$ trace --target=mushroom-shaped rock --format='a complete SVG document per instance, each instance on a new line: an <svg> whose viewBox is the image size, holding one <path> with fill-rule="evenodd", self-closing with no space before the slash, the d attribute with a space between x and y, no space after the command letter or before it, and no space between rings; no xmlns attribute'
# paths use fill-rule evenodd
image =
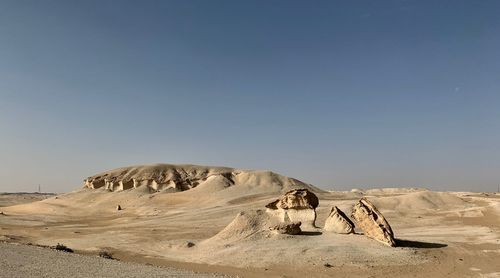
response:
<svg viewBox="0 0 500 278"><path fill-rule="evenodd" d="M331 211L328 217L325 222L324 229L326 231L330 231L335 233L344 234L349 234L354 232L354 224L338 207L334 206L335 207L332 207Z"/></svg>
<svg viewBox="0 0 500 278"><path fill-rule="evenodd" d="M300 229L301 223L302 222L292 222L288 223L280 223L270 228L271 231L274 231L280 234L284 234L295 235L300 233L301 231L301 227Z"/></svg>
<svg viewBox="0 0 500 278"><path fill-rule="evenodd" d="M393 247L396 245L394 238L394 234L389 224L382 214L378 210L374 205L365 198L362 198L353 208L351 215L358 227L362 229L365 235L378 241Z"/></svg>
<svg viewBox="0 0 500 278"><path fill-rule="evenodd" d="M319 200L317 196L313 193L307 189L297 189L295 190L291 190L286 193L279 199L265 206L268 208L273 209L315 209L319 204Z"/></svg>
<svg viewBox="0 0 500 278"><path fill-rule="evenodd" d="M286 193L277 200L269 203L266 207L270 213L276 215L281 218L283 222L291 221L292 222L301 222L303 227L315 228L316 213L315 209L319 204L318 196L306 189L295 189L297 190L292 190Z"/></svg>

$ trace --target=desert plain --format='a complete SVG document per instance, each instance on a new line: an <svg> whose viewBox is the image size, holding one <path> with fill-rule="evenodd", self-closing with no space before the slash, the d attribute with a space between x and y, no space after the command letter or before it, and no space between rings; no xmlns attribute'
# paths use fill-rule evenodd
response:
<svg viewBox="0 0 500 278"><path fill-rule="evenodd" d="M58 194L0 194L0 244L5 251L12 246L52 246L63 244L79 255L94 256L105 250L120 262L167 267L217 275L248 277L500 277L500 194L480 192L436 192L421 188L397 188L355 189L348 191L327 191L301 181L268 171L241 170L232 168L185 165L157 164L119 168L85 178L83 185L67 189L70 193ZM318 197L319 205L315 210L317 217L311 226L303 225L301 233L292 235L273 232L257 215L269 215L267 205L293 189L307 189ZM362 230L356 226L352 234L339 234L322 229L332 207L336 206L350 217L352 208L363 197L375 205L387 220L394 232L396 247L390 247L364 235ZM82 272L80 277L92 277ZM182 271L171 275L183 276Z"/></svg>

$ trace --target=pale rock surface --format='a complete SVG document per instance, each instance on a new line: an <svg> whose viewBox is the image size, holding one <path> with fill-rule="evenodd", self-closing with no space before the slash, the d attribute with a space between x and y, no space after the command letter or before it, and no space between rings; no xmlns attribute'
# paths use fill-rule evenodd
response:
<svg viewBox="0 0 500 278"><path fill-rule="evenodd" d="M271 209L315 209L319 204L319 200L317 196L313 193L307 189L296 189L287 192L281 197L277 200L265 206Z"/></svg>
<svg viewBox="0 0 500 278"><path fill-rule="evenodd" d="M278 199L266 205L268 213L278 217L284 222L290 221L293 222L301 222L304 227L311 229L316 228L315 222L316 218L316 208L319 204L319 199L314 193L307 189L302 188L289 191Z"/></svg>
<svg viewBox="0 0 500 278"><path fill-rule="evenodd" d="M269 171L263 171L243 170L225 167L218 167L191 165L154 164L152 165L144 165L125 167L107 171L89 177L84 180L83 189L98 189L102 188L109 191L122 191L132 189L146 189L149 193L164 192L177 192L184 191L200 187L205 191L212 191L215 183L216 190L220 190L233 186L252 188L272 189L277 191L294 189L299 188L308 188L316 192L321 192L323 191L309 184L306 184L298 180L280 175Z"/></svg>
<svg viewBox="0 0 500 278"><path fill-rule="evenodd" d="M384 217L373 204L363 197L358 203L354 205L351 216L359 227L363 230L365 236L369 237L392 247L396 245L392 229L387 221Z"/></svg>
<svg viewBox="0 0 500 278"><path fill-rule="evenodd" d="M280 234L284 234L295 235L300 233L301 231L301 227L300 229L301 223L302 222L292 222L288 223L280 223L270 228L270 230L276 232Z"/></svg>
<svg viewBox="0 0 500 278"><path fill-rule="evenodd" d="M341 211L338 207L334 206L335 207L332 207L331 211L328 217L325 222L324 229L324 231L327 231L342 234L349 234L354 232L354 228L355 226L353 222L349 219L345 213Z"/></svg>

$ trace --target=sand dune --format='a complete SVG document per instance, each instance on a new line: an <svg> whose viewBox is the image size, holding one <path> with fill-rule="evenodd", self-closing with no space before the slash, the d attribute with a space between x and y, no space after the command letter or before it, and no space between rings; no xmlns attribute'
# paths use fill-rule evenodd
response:
<svg viewBox="0 0 500 278"><path fill-rule="evenodd" d="M365 277L367 273L376 277L410 276L447 277L494 275L500 250L500 196L496 194L485 195L472 193L436 192L418 189L391 189L359 190L355 192L327 192L306 183L268 171L252 171L221 167L157 164L156 165L127 167L98 174L87 178L82 189L37 202L0 208L6 214L0 218L0 238L7 241L52 245L61 242L79 252L94 253L102 249L111 250L121 259L159 264L180 262L189 268L208 269L218 266L228 273L252 277L307 276L326 277L334 275L340 277ZM351 207L362 197L369 199L385 216L393 229L398 247L391 248L362 235L359 227L354 228L357 234L336 234L322 229L332 207L336 206L350 216ZM299 235L274 234L268 228L277 220L266 213L266 205L274 201L290 189L307 188L318 196L316 227L307 228ZM119 204L122 210L115 209Z"/></svg>

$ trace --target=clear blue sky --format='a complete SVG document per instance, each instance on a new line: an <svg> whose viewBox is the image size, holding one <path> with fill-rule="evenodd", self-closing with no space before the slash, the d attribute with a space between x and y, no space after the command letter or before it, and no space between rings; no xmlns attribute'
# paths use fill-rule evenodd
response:
<svg viewBox="0 0 500 278"><path fill-rule="evenodd" d="M421 186L441 190L496 190L500 180L500 1L123 1L5 1L0 1L0 191L35 190L38 183L47 191L69 191L79 186L83 178L106 169L129 165L160 162L217 165L255 169L269 169L325 188L340 189L391 186Z"/></svg>

